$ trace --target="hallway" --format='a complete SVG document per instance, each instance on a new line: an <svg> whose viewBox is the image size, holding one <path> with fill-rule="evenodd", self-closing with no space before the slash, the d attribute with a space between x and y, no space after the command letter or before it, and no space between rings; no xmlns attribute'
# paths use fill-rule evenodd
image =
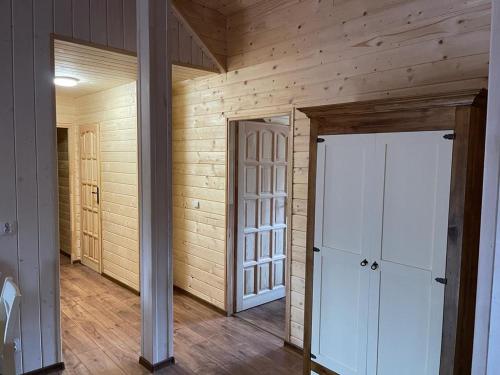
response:
<svg viewBox="0 0 500 375"><path fill-rule="evenodd" d="M138 363L140 348L140 297L102 277L84 266L68 264L67 258L62 257L61 268L61 317L63 337L63 353L66 369L62 374L145 374L149 373ZM282 341L272 334L256 329L251 325L239 319L222 315L182 294L174 294L174 346L176 365L159 372L163 374L285 374L289 375L300 374L302 366L301 356L292 350L283 347Z"/></svg>

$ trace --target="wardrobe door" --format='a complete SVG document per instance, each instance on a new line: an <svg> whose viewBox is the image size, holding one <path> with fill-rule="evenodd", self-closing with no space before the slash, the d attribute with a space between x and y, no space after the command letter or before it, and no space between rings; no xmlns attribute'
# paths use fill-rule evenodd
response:
<svg viewBox="0 0 500 375"><path fill-rule="evenodd" d="M379 255L372 279L379 283L378 329L378 342L376 367L378 375L439 375L444 295L444 285L434 279L445 277L448 217L452 153L452 141L442 137L449 132L416 132L408 133L376 134L377 158L385 161L383 193L382 236ZM371 315L377 314L372 310Z"/></svg>
<svg viewBox="0 0 500 375"><path fill-rule="evenodd" d="M369 262L376 233L376 195L372 182L375 177L374 159L375 153L375 135L336 135L321 137L326 140L318 145L315 232L315 247L320 250L314 254L313 296L312 352L315 357L314 361L342 375L366 374L366 360L370 269Z"/></svg>

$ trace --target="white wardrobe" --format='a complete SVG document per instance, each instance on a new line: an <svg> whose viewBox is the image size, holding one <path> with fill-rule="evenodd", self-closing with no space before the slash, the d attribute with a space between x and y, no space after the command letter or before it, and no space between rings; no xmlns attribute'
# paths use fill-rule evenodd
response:
<svg viewBox="0 0 500 375"><path fill-rule="evenodd" d="M300 108L310 119L304 319L304 375L469 375L471 371L479 244L484 144L487 93L482 89L430 95L374 100Z"/></svg>
<svg viewBox="0 0 500 375"><path fill-rule="evenodd" d="M444 294L447 234L453 140L446 139L450 131L321 136L317 154L316 201L312 331L312 352L316 362L342 375L378 374L383 375L434 375L439 373Z"/></svg>

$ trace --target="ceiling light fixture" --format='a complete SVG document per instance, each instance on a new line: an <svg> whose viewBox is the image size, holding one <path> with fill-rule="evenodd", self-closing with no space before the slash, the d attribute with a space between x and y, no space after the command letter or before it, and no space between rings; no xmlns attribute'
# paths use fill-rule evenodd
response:
<svg viewBox="0 0 500 375"><path fill-rule="evenodd" d="M76 86L79 82L80 81L76 78L65 76L56 76L54 79L54 84L58 86L67 87L72 87Z"/></svg>

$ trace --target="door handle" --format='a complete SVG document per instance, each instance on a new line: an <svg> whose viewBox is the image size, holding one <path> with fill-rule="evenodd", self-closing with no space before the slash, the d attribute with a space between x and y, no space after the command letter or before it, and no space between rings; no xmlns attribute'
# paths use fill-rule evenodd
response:
<svg viewBox="0 0 500 375"><path fill-rule="evenodd" d="M371 269L374 270L376 270L378 267L379 266L377 262L375 262L371 265Z"/></svg>
<svg viewBox="0 0 500 375"><path fill-rule="evenodd" d="M100 198L99 187L96 187L97 191L96 189L96 192L93 192L91 193L96 195L96 200L98 205L100 201Z"/></svg>
<svg viewBox="0 0 500 375"><path fill-rule="evenodd" d="M364 267L368 264L368 260L367 259L363 259L365 260L361 261L360 265L363 267Z"/></svg>

